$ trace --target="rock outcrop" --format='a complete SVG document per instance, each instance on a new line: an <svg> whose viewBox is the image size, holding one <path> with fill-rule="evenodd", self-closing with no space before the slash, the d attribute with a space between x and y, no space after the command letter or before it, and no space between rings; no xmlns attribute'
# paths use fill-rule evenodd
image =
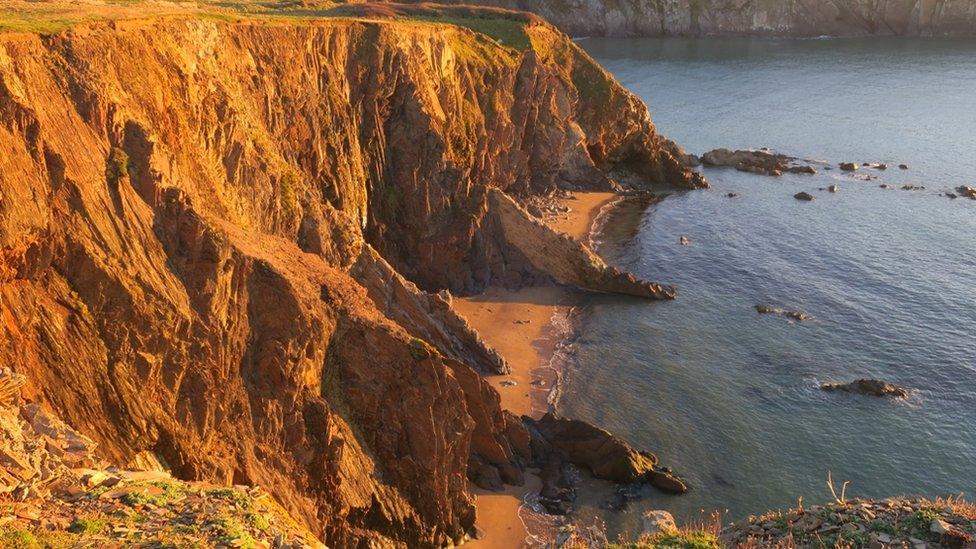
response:
<svg viewBox="0 0 976 549"><path fill-rule="evenodd" d="M604 430L583 421L558 417L550 412L538 420L523 419L530 428L530 433L534 435L536 445L542 447L534 452L535 457L557 455L569 462L588 471L596 478L622 483L632 483L647 482L669 493L682 493L688 490L681 480L668 469L659 467L656 456L648 452L635 449L619 438Z"/></svg>
<svg viewBox="0 0 976 549"><path fill-rule="evenodd" d="M474 292L502 278L512 246L501 231L493 203L560 187L607 188L615 176L634 186L661 184L693 189L706 183L677 160L681 149L656 133L645 106L558 31L537 20L505 20L525 41L512 47L461 26L420 20L290 19L254 21L174 18L93 23L43 36L28 33L0 34L0 362L26 378L22 393L31 404L51 410L98 445L99 456L121 465L149 452L162 457L178 479L261 486L328 545L434 546L460 542L474 527L474 506L466 485L473 465L515 483L528 435L498 408L497 394L470 370L503 371L504 363L432 291ZM565 281L607 291L663 292L599 265ZM533 260L538 276L561 278L565 271ZM586 253L557 248L574 262Z"/></svg>
<svg viewBox="0 0 976 549"><path fill-rule="evenodd" d="M811 166L804 164L797 164L798 158L776 153L767 149L749 150L732 150L721 148L706 152L701 158L701 164L712 167L733 167L740 171L772 176L780 176L784 173L809 174L815 174L816 170Z"/></svg>
<svg viewBox="0 0 976 549"><path fill-rule="evenodd" d="M825 391L832 392L837 391L881 397L888 396L899 398L906 398L909 394L908 390L902 387L884 381L872 379L860 379L847 383L839 383L825 384L820 387Z"/></svg>
<svg viewBox="0 0 976 549"><path fill-rule="evenodd" d="M638 0L627 2L612 0L484 0L480 3L534 12L573 36L669 36L740 35L797 36L801 37L890 35L895 36L971 36L976 34L976 0L890 0L883 2L871 0L696 0L692 1L656 0ZM463 0L450 0L451 3L469 3Z"/></svg>
<svg viewBox="0 0 976 549"><path fill-rule="evenodd" d="M781 511L774 511L758 516L753 516L724 528L718 536L722 547L757 547L806 546L914 547L920 549L946 547L961 549L974 546L976 538L976 506L960 498L930 500L922 499L893 498L879 500L859 499L838 501L825 505L816 505Z"/></svg>

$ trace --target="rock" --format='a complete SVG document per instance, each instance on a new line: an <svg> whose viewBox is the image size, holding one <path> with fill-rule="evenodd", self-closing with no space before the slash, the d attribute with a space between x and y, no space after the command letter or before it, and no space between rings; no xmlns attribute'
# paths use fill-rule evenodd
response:
<svg viewBox="0 0 976 549"><path fill-rule="evenodd" d="M881 184L880 183L879 188L885 189L889 188L889 185L885 184Z"/></svg>
<svg viewBox="0 0 976 549"><path fill-rule="evenodd" d="M877 170L886 170L888 166L884 163L876 163L869 166Z"/></svg>
<svg viewBox="0 0 976 549"><path fill-rule="evenodd" d="M794 195L795 199L803 201L810 201L814 200L814 196L806 192L800 192Z"/></svg>
<svg viewBox="0 0 976 549"><path fill-rule="evenodd" d="M653 535L661 533L672 533L677 531L677 527L674 518L669 512L662 510L649 510L642 514L642 535Z"/></svg>
<svg viewBox="0 0 976 549"><path fill-rule="evenodd" d="M683 235L679 237L679 242L682 246L686 246L690 244L690 240L688 236L684 235Z"/></svg>
<svg viewBox="0 0 976 549"><path fill-rule="evenodd" d="M730 198L734 198L740 196L736 193L734 192L730 192L726 194L726 197Z"/></svg>
<svg viewBox="0 0 976 549"><path fill-rule="evenodd" d="M669 471L660 469L656 469L647 473L650 484L656 488L666 493L675 494L682 494L687 492L688 488L684 481Z"/></svg>
<svg viewBox="0 0 976 549"><path fill-rule="evenodd" d="M518 385L517 381L511 380L503 380L498 383L502 387L513 387Z"/></svg>
<svg viewBox="0 0 976 549"><path fill-rule="evenodd" d="M829 192L834 193L838 192L840 189L840 187L838 185L834 184L829 186L828 189Z"/></svg>
<svg viewBox="0 0 976 549"><path fill-rule="evenodd" d="M976 188L969 186L962 185L956 188L956 190L960 195L971 199L976 200Z"/></svg>
<svg viewBox="0 0 976 549"><path fill-rule="evenodd" d="M908 170L909 168L910 167L906 164L899 164L899 169L904 170Z"/></svg>
<svg viewBox="0 0 976 549"><path fill-rule="evenodd" d="M701 158L702 165L716 167L733 167L740 171L771 176L780 176L785 172L804 174L813 174L817 171L810 166L803 165L795 166L790 165L796 158L773 152L767 149L751 150L732 150L721 148L704 153Z"/></svg>
<svg viewBox="0 0 976 549"><path fill-rule="evenodd" d="M932 521L929 528L930 532L937 534L943 534L949 531L953 527L942 519L937 519Z"/></svg>
<svg viewBox="0 0 976 549"><path fill-rule="evenodd" d="M959 196L954 193L950 192L946 192L944 195L949 198L952 199L954 199L959 198L957 197Z"/></svg>
<svg viewBox="0 0 976 549"><path fill-rule="evenodd" d="M680 157L680 161L684 166L689 167L697 167L701 165L701 159L696 155L688 153Z"/></svg>
<svg viewBox="0 0 976 549"><path fill-rule="evenodd" d="M652 453L637 450L608 432L582 421L563 418L548 413L537 421L524 416L523 419L533 438L533 459L543 459L543 484L547 483L545 476L556 477L553 463L567 462L587 470L596 478L627 484L647 483L665 492L677 494L686 492L688 488L682 479L666 468L657 467L657 458ZM544 496L553 496L544 492Z"/></svg>
<svg viewBox="0 0 976 549"><path fill-rule="evenodd" d="M794 320L799 321L807 320L811 318L809 315L801 311L795 310L788 310L761 304L753 306L758 314L772 314L785 316Z"/></svg>
<svg viewBox="0 0 976 549"><path fill-rule="evenodd" d="M853 172L858 170L860 166L856 163L850 162L839 163L840 170L848 172Z"/></svg>
<svg viewBox="0 0 976 549"><path fill-rule="evenodd" d="M903 398L907 397L909 393L907 389L883 381L872 379L859 379L852 382L844 384L825 384L820 387L826 391L838 391L875 396L890 396L898 398Z"/></svg>

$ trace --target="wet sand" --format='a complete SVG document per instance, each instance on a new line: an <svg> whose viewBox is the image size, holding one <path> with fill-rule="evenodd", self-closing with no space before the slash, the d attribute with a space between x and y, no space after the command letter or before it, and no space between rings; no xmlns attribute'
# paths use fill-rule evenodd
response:
<svg viewBox="0 0 976 549"><path fill-rule="evenodd" d="M480 334L485 341L499 352L509 362L511 374L492 376L487 379L500 392L502 407L516 414L541 417L548 408L547 397L555 379L555 372L548 367L559 339L565 336L552 321L568 315L578 296L574 290L562 287L535 287L514 291L491 287L480 295L468 298L456 298L452 305ZM472 541L467 546L482 549L525 547L528 534L519 513L524 495L539 490L541 484L537 476L527 471L525 486L507 488L505 492L490 492L471 486L476 499L479 527L485 534L482 539ZM573 210L548 223L556 229L588 243L591 228L604 206L617 198L614 193L576 193L574 199L564 199L559 201Z"/></svg>

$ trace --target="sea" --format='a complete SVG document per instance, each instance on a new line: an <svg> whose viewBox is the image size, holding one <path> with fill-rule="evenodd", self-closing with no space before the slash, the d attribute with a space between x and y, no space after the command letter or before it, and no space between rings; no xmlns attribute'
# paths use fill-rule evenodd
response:
<svg viewBox="0 0 976 549"><path fill-rule="evenodd" d="M578 43L648 105L658 130L697 155L715 148L770 148L812 163L819 174L769 177L723 168L701 168L712 189L671 193L656 202L625 200L608 213L594 244L607 261L648 279L678 286L677 300L653 302L611 295L590 295L577 312L577 330L560 350L562 378L555 407L562 415L593 421L647 451L688 480L689 493L672 497L647 488L619 511L621 495L609 486L578 503L584 519L604 523L612 536L639 531L641 513L648 509L668 509L681 521L698 521L717 512L724 523L776 508L822 503L833 498L826 479L849 497L976 495L976 200L946 196L960 185L976 185L976 40L873 37L799 40L750 38L582 39ZM908 388L910 396L903 400L822 391L821 384L876 377ZM812 319L801 322L755 312L757 303L806 312ZM850 174L837 169L840 162L886 163L887 170L864 168ZM816 198L808 203L792 198L800 190Z"/></svg>

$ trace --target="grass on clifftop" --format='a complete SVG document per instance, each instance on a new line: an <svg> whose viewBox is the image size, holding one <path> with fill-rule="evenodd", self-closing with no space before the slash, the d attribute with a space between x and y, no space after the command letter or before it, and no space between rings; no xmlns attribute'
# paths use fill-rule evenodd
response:
<svg viewBox="0 0 976 549"><path fill-rule="evenodd" d="M6 0L0 8L0 31L50 34L65 30L75 25L100 21L124 20L174 16L193 16L210 19L280 22L344 18L374 20L388 19L393 21L408 20L452 25L465 28L488 37L506 47L523 50L532 46L525 26L539 20L536 16L520 12L485 7L371 3L367 4L344 4L330 1L310 2L247 0L232 2L213 0L200 0L196 2L158 3L145 0L116 0L103 3L84 3L67 0L53 0L42 2L26 0Z"/></svg>

